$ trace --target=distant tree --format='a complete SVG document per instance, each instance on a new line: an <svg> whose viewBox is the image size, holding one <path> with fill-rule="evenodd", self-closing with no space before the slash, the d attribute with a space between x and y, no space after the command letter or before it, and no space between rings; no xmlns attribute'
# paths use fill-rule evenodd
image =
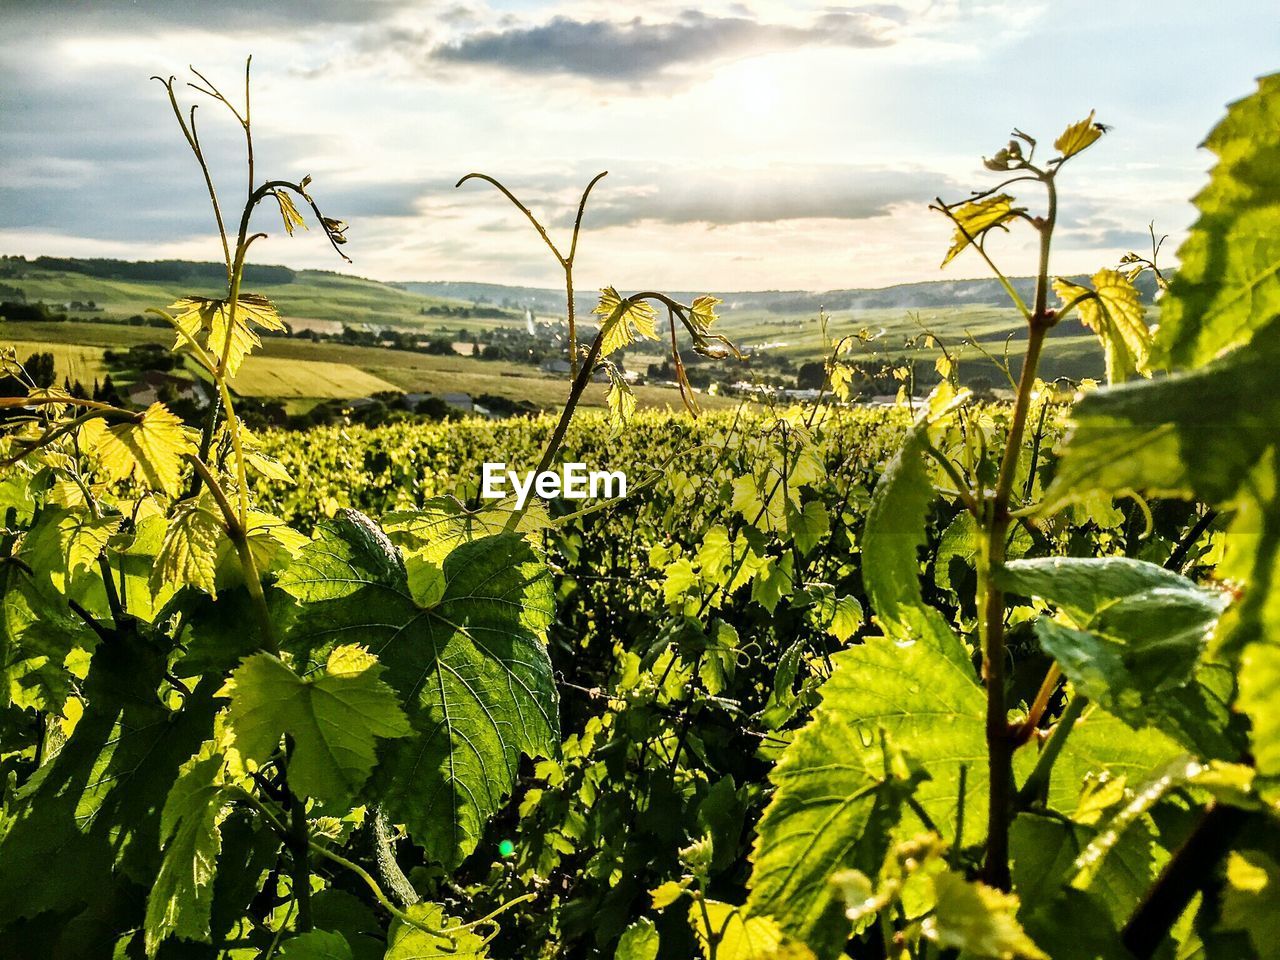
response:
<svg viewBox="0 0 1280 960"><path fill-rule="evenodd" d="M818 361L809 361L802 364L797 371L796 384L799 389L821 389L825 383L826 375L825 363Z"/></svg>

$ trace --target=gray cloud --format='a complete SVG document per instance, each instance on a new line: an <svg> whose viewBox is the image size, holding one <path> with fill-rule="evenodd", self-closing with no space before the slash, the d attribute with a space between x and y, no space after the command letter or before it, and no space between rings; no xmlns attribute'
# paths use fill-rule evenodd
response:
<svg viewBox="0 0 1280 960"><path fill-rule="evenodd" d="M525 74L571 74L596 80L634 82L656 77L680 67L767 51L815 45L869 48L893 44L892 27L905 19L905 11L890 4L826 11L806 26L768 24L747 16L716 17L691 10L669 22L648 22L639 17L627 22L600 20L583 21L561 16L537 26L512 25L498 30L477 32L429 51L429 59L438 63L479 65Z"/></svg>
<svg viewBox="0 0 1280 960"><path fill-rule="evenodd" d="M834 165L797 164L754 169L694 172L671 165L642 166L626 161L596 166L595 171L611 165L614 171L593 190L584 221L587 230L627 226L647 221L665 224L705 224L712 227L812 219L860 220L883 215L899 204L927 204L936 194L959 189L947 175L932 171ZM578 193L592 175L583 168L572 173L527 175L505 181L507 186L549 224L561 230L569 228L576 213ZM494 191L475 188L478 196L453 201L471 204L489 203L498 211L508 204ZM524 221L507 220L514 227L525 229ZM489 224L489 229L500 230L501 219Z"/></svg>
<svg viewBox="0 0 1280 960"><path fill-rule="evenodd" d="M415 0L357 0L220 0L213 2L182 3L171 0L91 0L84 2L69 0L3 0L7 27L12 22L38 23L42 32L70 33L92 28L99 29L154 28L161 25L192 26L213 29L249 29L286 24L300 29L323 24L358 24L382 19L406 7L423 5Z"/></svg>

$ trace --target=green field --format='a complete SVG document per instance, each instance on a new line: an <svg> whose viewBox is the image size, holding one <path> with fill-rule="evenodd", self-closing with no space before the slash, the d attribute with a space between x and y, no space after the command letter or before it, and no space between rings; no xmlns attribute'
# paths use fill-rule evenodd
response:
<svg viewBox="0 0 1280 960"><path fill-rule="evenodd" d="M64 377L73 383L77 381L90 388L95 380L101 380L108 372L103 358L104 350L100 347L74 343L8 339L0 335L0 348L13 347L21 363L34 353L52 353L59 385Z"/></svg>
<svg viewBox="0 0 1280 960"><path fill-rule="evenodd" d="M561 406L569 390L565 379L544 375L528 365L331 343L268 337L260 353L246 360L232 387L242 396L294 400L350 399L388 390L439 394L459 391L477 397L487 394L531 402L547 410ZM59 383L65 375L88 386L108 372L103 357L105 349L124 350L147 342L171 347L173 339L161 328L85 322L10 323L0 327L0 345L14 345L21 361L34 352L53 352ZM643 385L634 390L641 408L674 409L683 406L677 390ZM580 402L587 407L605 407L606 387L591 383ZM708 396L699 400L709 410L733 405L727 398Z"/></svg>

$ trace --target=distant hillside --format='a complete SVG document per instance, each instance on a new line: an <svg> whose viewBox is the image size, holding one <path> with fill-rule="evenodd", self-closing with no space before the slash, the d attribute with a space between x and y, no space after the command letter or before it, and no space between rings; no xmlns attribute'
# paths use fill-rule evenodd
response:
<svg viewBox="0 0 1280 960"><path fill-rule="evenodd" d="M293 269L275 264L248 267L248 288L271 298L295 328L338 332L343 324L428 331L481 330L523 324L526 308L545 319L563 315L563 293L553 288L452 281L386 283L331 271ZM821 340L815 327L802 342L795 340L801 324L814 318L821 307L832 313L869 312L875 324L893 326L893 318L917 311L944 311L958 315L941 321L943 327L963 321L963 329L987 340L1020 335L1022 326L996 279L971 279L909 283L869 289L722 292L728 333L770 342L787 341L797 352L812 353L808 340ZM223 290L225 272L222 263L172 260L138 262L108 259L39 257L0 257L0 300L43 302L81 319L124 319L189 295L218 296ZM581 316L588 317L596 301L595 290L581 291L576 301ZM1027 300L1032 296L1032 279L1019 277L1012 281ZM1154 281L1145 274L1138 284L1146 300L1154 294ZM677 291L673 295L687 302L704 291ZM976 328L974 311L984 309L992 315Z"/></svg>
<svg viewBox="0 0 1280 960"><path fill-rule="evenodd" d="M878 288L855 288L820 291L758 291L717 293L729 311L784 314L813 313L822 308L829 310L867 309L896 309L913 310L975 305L1008 306L1008 298L996 279L967 279L907 283ZM563 310L564 294L560 289L449 281L401 282L395 285L413 293L461 301L518 307L529 307L536 311L558 312ZM589 311L596 303L595 291L579 292L574 301L579 311ZM1028 300L1033 296L1033 278L1013 278L1012 283L1021 295ZM1144 274L1136 284L1148 302L1154 295L1155 285L1149 274ZM685 302L708 291L678 291L671 294Z"/></svg>
<svg viewBox="0 0 1280 960"><path fill-rule="evenodd" d="M225 293L225 268L221 263L170 260L139 262L103 259L0 257L0 300L43 302L81 319L125 319L168 304L186 295L217 296ZM336 332L344 324L431 330L509 325L523 320L522 311L476 308L474 304L420 293L365 278L319 270L298 270L276 265L251 265L246 272L247 290L270 297L285 318L297 328L312 327Z"/></svg>

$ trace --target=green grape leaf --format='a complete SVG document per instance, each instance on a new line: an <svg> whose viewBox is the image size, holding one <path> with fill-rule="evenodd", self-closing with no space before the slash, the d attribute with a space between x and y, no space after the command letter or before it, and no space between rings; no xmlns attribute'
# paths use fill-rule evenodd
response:
<svg viewBox="0 0 1280 960"><path fill-rule="evenodd" d="M233 318L228 300L197 297L182 298L168 307L180 332L174 350L191 351L190 340L201 346L215 363L221 364L225 355L227 376L234 377L245 357L262 344L253 326L272 331L282 331L287 329L270 300L258 295L244 294L237 299Z"/></svg>
<svg viewBox="0 0 1280 960"><path fill-rule="evenodd" d="M996 228L1007 229L1004 225L1022 213L1024 208L1014 207L1014 198L1008 194L1002 193L976 201L967 202L950 211L956 222L955 235L941 266L945 266L968 246L979 239L987 232Z"/></svg>
<svg viewBox="0 0 1280 960"><path fill-rule="evenodd" d="M413 926L397 919L393 921L388 936L385 960L486 960L489 955L485 940L471 930L459 930L461 921L446 916L442 907L434 903L420 902L408 906L406 913L420 926ZM448 934L437 931L451 930Z"/></svg>
<svg viewBox="0 0 1280 960"><path fill-rule="evenodd" d="M285 190L277 189L272 192L278 204L284 228L289 236L293 235L295 228L300 226L304 229L309 229L293 201L292 197Z"/></svg>
<svg viewBox="0 0 1280 960"><path fill-rule="evenodd" d="M609 412L611 435L616 436L620 435L633 418L637 403L635 395L626 381L623 377L614 373L611 377L611 384L606 396L606 401Z"/></svg>
<svg viewBox="0 0 1280 960"><path fill-rule="evenodd" d="M1023 901L1022 920L1038 939L1051 920L1060 902L1075 900L1086 893L1109 915L1110 925L1121 927L1148 892L1167 856L1159 847L1153 830L1147 821L1140 821L1121 833L1109 853L1090 874L1083 890L1072 886L1079 876L1074 863L1094 836L1091 828L1068 819L1021 812L1013 821L1010 831L1013 885Z"/></svg>
<svg viewBox="0 0 1280 960"><path fill-rule="evenodd" d="M333 648L323 673L304 679L273 655L262 653L247 657L234 672L219 695L231 698L228 721L237 748L244 758L263 763L275 753L283 736L292 736L294 747L288 763L289 786L299 794L337 805L348 802L364 784L374 766L377 739L407 736L411 731L394 693L380 678L385 669L374 656L359 646L346 645Z"/></svg>
<svg viewBox="0 0 1280 960"><path fill-rule="evenodd" d="M770 559L768 563L760 569L752 585L752 599L771 613L775 610L779 602L792 591L795 585L794 576L794 555L786 552L780 559Z"/></svg>
<svg viewBox="0 0 1280 960"><path fill-rule="evenodd" d="M1073 408L1070 428L1055 477L1046 494L1043 512L1050 513L1093 492L1117 494L1138 489L1154 496L1194 497L1213 504L1235 503L1251 472L1276 445L1275 423L1280 422L1280 394L1274 389L1275 371L1280 368L1280 318L1260 334L1248 350L1238 350L1193 372L1176 374L1148 383L1127 383L1088 394Z"/></svg>
<svg viewBox="0 0 1280 960"><path fill-rule="evenodd" d="M652 305L644 300L625 305L621 297L614 287L606 287L600 290L600 299L593 312L602 317L601 326L602 342L600 356L605 357L630 345L640 338L652 340L657 339L656 326L656 314Z"/></svg>
<svg viewBox="0 0 1280 960"><path fill-rule="evenodd" d="M173 935L189 940L208 941L210 936L210 919L218 857L222 848L219 821L228 798L220 777L224 758L219 754L204 757L198 756L184 765L167 798L161 815L160 838L164 853L160 868L148 896L144 927L146 949L149 956L154 956L162 940Z"/></svg>
<svg viewBox="0 0 1280 960"><path fill-rule="evenodd" d="M934 491L924 459L924 437L920 427L909 432L902 447L890 462L875 488L868 511L863 539L862 575L866 592L879 623L887 634L906 640L924 638L958 662L968 663L969 659L942 614L923 602L918 551L925 542L925 517L934 498Z"/></svg>
<svg viewBox="0 0 1280 960"><path fill-rule="evenodd" d="M55 587L62 591L71 592L73 583L86 571L93 571L96 577L98 559L121 526L121 517L95 517L87 511L72 511L54 508L43 512L31 530L25 534L17 552L28 565L42 576L47 576Z"/></svg>
<svg viewBox="0 0 1280 960"><path fill-rule="evenodd" d="M151 489L175 496L179 493L184 457L197 452L197 445L188 437L181 420L158 401L128 423L111 426L101 433L94 453L108 476L114 480L134 479Z"/></svg>
<svg viewBox="0 0 1280 960"><path fill-rule="evenodd" d="M705 333L718 319L716 308L723 303L722 299L707 295L701 295L693 300L689 308L689 317L695 328L701 333Z"/></svg>
<svg viewBox="0 0 1280 960"><path fill-rule="evenodd" d="M1144 319L1144 309L1138 292L1126 275L1111 269L1104 269L1093 275L1093 290L1062 279L1054 279L1053 286L1064 306L1080 298L1076 307L1082 323L1096 333L1104 349L1108 383L1121 383L1140 373L1146 373L1151 342L1151 333Z"/></svg>
<svg viewBox="0 0 1280 960"><path fill-rule="evenodd" d="M82 620L72 614L64 598L47 583L35 579L16 562L0 564L0 704L53 712L61 711L71 689L72 676L64 664L73 650L92 650L99 639Z"/></svg>
<svg viewBox="0 0 1280 960"><path fill-rule="evenodd" d="M229 542L221 516L211 498L202 497L183 501L175 510L164 535L164 539L156 559L150 582L151 592L156 595L167 585L182 586L190 585L217 598L216 568L220 540Z"/></svg>
<svg viewBox="0 0 1280 960"><path fill-rule="evenodd" d="M808 944L820 958L836 957L849 929L831 877L842 869L859 869L869 875L877 875L888 844L888 832L898 823L902 800L911 792L939 829L954 832L961 766L967 767L966 805L979 810L986 796L985 697L968 664L958 664L925 642L900 644L880 636L835 654L833 673L822 689L822 701L808 725L796 736L769 777L777 789L758 826L747 910L754 915L774 916L787 934ZM963 843L981 841L984 826L968 816ZM928 780L906 769L895 747L928 772Z"/></svg>
<svg viewBox="0 0 1280 960"><path fill-rule="evenodd" d="M642 917L627 928L620 938L614 954L614 960L657 960L660 948L660 939L659 934L652 920Z"/></svg>
<svg viewBox="0 0 1280 960"><path fill-rule="evenodd" d="M335 932L320 930L312 930L283 941L280 946L279 953L281 960L355 960L351 947L345 937Z"/></svg>
<svg viewBox="0 0 1280 960"><path fill-rule="evenodd" d="M1261 328L1280 311L1280 73L1261 78L1257 92L1235 103L1204 143L1218 158L1207 185L1194 199L1200 215L1177 254L1179 268L1162 303L1161 320L1153 351L1157 363L1177 368L1200 366L1228 350L1256 340Z"/></svg>
<svg viewBox="0 0 1280 960"><path fill-rule="evenodd" d="M443 598L446 586L444 571L440 565L416 555L411 554L405 557L405 569L408 588L416 604L423 609L428 609L439 604Z"/></svg>
<svg viewBox="0 0 1280 960"><path fill-rule="evenodd" d="M1082 786L1089 776L1124 777L1130 783L1141 783L1175 759L1185 754L1185 747L1155 727L1134 728L1096 704L1090 704L1076 723L1053 769L1047 801L1048 808L1069 816L1078 810ZM1029 764L1033 758L1020 751L1014 756L1017 764Z"/></svg>
<svg viewBox="0 0 1280 960"><path fill-rule="evenodd" d="M424 609L413 598L399 554L370 521L351 512L338 522L324 527L277 583L302 602L285 643L300 656L316 658L338 639L366 644L386 667L386 680L401 697L414 734L386 745L375 780L389 817L406 825L432 857L453 866L472 850L487 818L497 810L514 783L520 755L552 757L559 746L558 699L543 639L555 613L550 575L520 534L499 534L462 543L442 560L445 588L437 605Z"/></svg>
<svg viewBox="0 0 1280 960"><path fill-rule="evenodd" d="M1084 150L1098 140L1103 135L1103 127L1094 121L1095 111L1091 111L1087 117L1068 126L1054 142L1055 149L1059 151L1063 159L1069 158Z"/></svg>
<svg viewBox="0 0 1280 960"><path fill-rule="evenodd" d="M506 532L507 525L515 511L513 500L503 501L487 509L471 512L459 501L451 497L439 497L427 501L421 509L410 511L396 511L381 517L381 538L428 561L440 564L453 549L466 542ZM551 523L542 501L531 500L519 519L515 531L528 536L538 534Z"/></svg>
<svg viewBox="0 0 1280 960"><path fill-rule="evenodd" d="M1266 776L1280 776L1280 645L1273 643L1252 643L1245 647L1241 655L1239 682L1239 707L1251 720L1254 758L1258 771Z"/></svg>
<svg viewBox="0 0 1280 960"><path fill-rule="evenodd" d="M923 921L923 930L926 937L943 949L959 950L966 956L988 960L1050 960L1049 956L1032 941L1016 919L1019 906L1019 897L998 890L976 881L969 881L957 873L946 871L932 878L937 902L935 911Z"/></svg>
<svg viewBox="0 0 1280 960"><path fill-rule="evenodd" d="M702 954L708 960L769 960L777 955L777 951L782 942L782 934L777 924L769 917L745 916L741 908L713 900L705 900L701 905L696 902L689 906L689 923L697 935ZM711 945L712 936L719 938L713 953Z"/></svg>
<svg viewBox="0 0 1280 960"><path fill-rule="evenodd" d="M64 747L7 800L6 824L0 843L0 924L52 910L74 911L79 905L101 903L126 879L146 887L154 883L161 866L161 811L181 768L213 732L215 677L199 681L178 710L170 710L155 696L166 668L164 656L148 644L102 645L95 654L83 688L84 711Z"/></svg>
<svg viewBox="0 0 1280 960"><path fill-rule="evenodd" d="M860 603L855 596L837 596L834 588L827 584L810 584L806 591L812 598L809 621L843 643L851 638L863 621L864 612Z"/></svg>
<svg viewBox="0 0 1280 960"><path fill-rule="evenodd" d="M797 510L788 503L787 518L787 528L801 554L808 554L828 532L830 527L830 519L825 505L820 500L812 500L805 504L803 510Z"/></svg>
<svg viewBox="0 0 1280 960"><path fill-rule="evenodd" d="M1042 648L1059 663L1078 691L1136 727L1163 718L1169 695L1191 684L1199 661L1228 599L1226 593L1201 588L1177 574L1147 562L1125 558L1048 558L1009 562L997 576L1003 588L1046 599L1058 606L1074 625L1069 627L1042 616L1035 626Z"/></svg>

